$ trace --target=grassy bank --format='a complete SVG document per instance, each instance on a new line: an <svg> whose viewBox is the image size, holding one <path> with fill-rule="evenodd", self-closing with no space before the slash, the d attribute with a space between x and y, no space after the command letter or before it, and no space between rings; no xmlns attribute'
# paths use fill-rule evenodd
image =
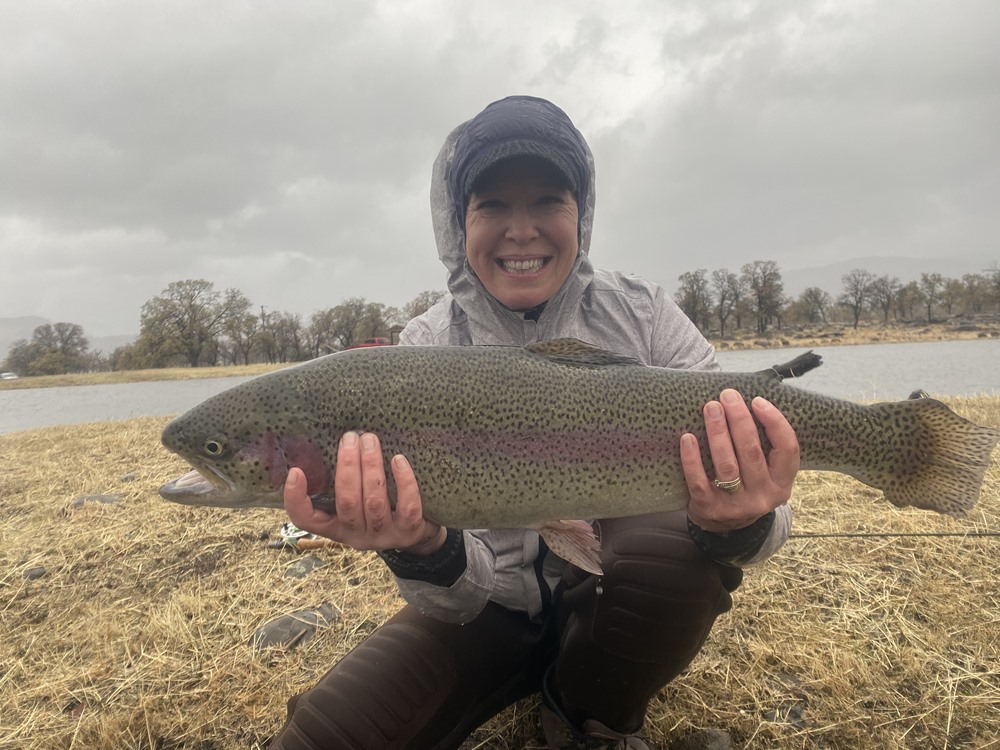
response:
<svg viewBox="0 0 1000 750"><path fill-rule="evenodd" d="M930 342L987 338L994 339L1000 338L1000 321L996 317L975 322L956 319L941 323L895 323L888 325L862 323L856 328L849 324L827 325L816 324L788 326L781 330L770 330L763 336L742 330L725 339L711 339L717 349L751 349L789 347L825 347L843 345L853 345Z"/></svg>
<svg viewBox="0 0 1000 750"><path fill-rule="evenodd" d="M905 343L988 338L1000 338L1000 324L985 323L972 325L950 322L927 325L897 325L887 326L864 324L856 329L849 325L799 326L782 331L771 331L765 336L745 332L723 339L713 339L712 343L719 351L730 350L800 347L810 348L877 343ZM254 365L192 368L188 367L27 377L0 381L0 390L62 386L93 385L133 382L240 376L253 376L288 366L288 364L256 364Z"/></svg>
<svg viewBox="0 0 1000 750"><path fill-rule="evenodd" d="M325 565L302 580L283 575L297 556L268 548L260 537L277 532L285 516L274 510L236 511L180 507L160 500L156 487L187 468L158 445L161 418L0 434L0 672L0 748L118 750L244 750L261 747L283 722L285 699L304 689L401 605L391 580L374 554L331 548L315 552ZM740 747L757 749L846 748L887 750L908 748L995 749L1000 709L1000 596L996 583L997 538L948 537L795 538L767 565L749 570L733 611L720 619L706 646L688 671L658 696L649 715L648 733L664 747L697 726L730 731ZM1000 530L1000 454L990 469L983 502L962 522L920 511L897 511L855 481L835 474L804 473L794 494L797 533ZM255 652L247 643L256 627L273 617L326 602L341 610L343 621L295 649ZM502 714L476 735L477 748L542 748L533 700ZM954 399L952 407L979 423L1000 426L1000 397ZM72 503L80 495L117 494L117 504Z"/></svg>
<svg viewBox="0 0 1000 750"><path fill-rule="evenodd" d="M134 382L174 380L186 380L202 378L225 377L254 376L287 366L287 363L274 365L263 364L191 368L171 368L85 373L75 373L17 378L9 380L0 380L0 390L90 385L101 385Z"/></svg>

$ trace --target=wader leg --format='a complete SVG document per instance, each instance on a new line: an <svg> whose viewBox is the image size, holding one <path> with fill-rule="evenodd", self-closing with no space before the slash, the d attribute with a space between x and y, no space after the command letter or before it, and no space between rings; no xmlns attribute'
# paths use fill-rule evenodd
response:
<svg viewBox="0 0 1000 750"><path fill-rule="evenodd" d="M469 733L508 705L539 689L545 664L551 659L551 643L545 643L545 626L531 623L525 614L512 612L492 603L472 622L464 625L447 624L420 614L415 608L407 606L336 664L313 688L288 700L288 720L270 750L307 750L411 748L415 750L457 748Z"/></svg>
<svg viewBox="0 0 1000 750"><path fill-rule="evenodd" d="M600 521L604 576L597 578L570 566L564 579L566 586L556 612L562 638L550 690L566 715L578 728L584 719L593 718L620 732L636 732L642 725L649 700L655 692L683 671L699 652L717 616L731 608L731 595L742 580L742 570L717 564L703 555L688 535L685 511Z"/></svg>

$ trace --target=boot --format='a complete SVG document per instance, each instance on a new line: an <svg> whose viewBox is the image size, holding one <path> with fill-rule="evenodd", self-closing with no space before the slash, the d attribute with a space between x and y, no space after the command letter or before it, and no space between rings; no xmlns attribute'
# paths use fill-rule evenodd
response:
<svg viewBox="0 0 1000 750"><path fill-rule="evenodd" d="M573 727L553 697L548 686L552 669L543 681L542 688L542 702L540 708L541 724L547 747L551 750L656 750L637 734L622 734L613 730L593 719L587 719L579 729Z"/></svg>

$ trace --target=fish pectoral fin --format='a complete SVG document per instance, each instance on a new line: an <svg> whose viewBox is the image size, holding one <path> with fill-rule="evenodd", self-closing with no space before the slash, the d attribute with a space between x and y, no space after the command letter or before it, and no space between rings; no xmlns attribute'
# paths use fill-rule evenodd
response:
<svg viewBox="0 0 1000 750"><path fill-rule="evenodd" d="M563 338L533 343L524 347L526 351L558 364L577 367L594 368L625 365L632 366L645 366L641 361L635 358L609 351L579 340L570 338Z"/></svg>
<svg viewBox="0 0 1000 750"><path fill-rule="evenodd" d="M602 575L600 556L601 546L590 523L580 520L562 520L549 522L537 529L549 548L558 556L592 574Z"/></svg>

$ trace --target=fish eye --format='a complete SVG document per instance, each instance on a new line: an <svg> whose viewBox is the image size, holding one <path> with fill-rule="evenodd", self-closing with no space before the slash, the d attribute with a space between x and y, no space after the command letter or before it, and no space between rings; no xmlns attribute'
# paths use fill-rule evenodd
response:
<svg viewBox="0 0 1000 750"><path fill-rule="evenodd" d="M209 438L204 445L204 449L207 454L211 456L219 456L223 454L225 450L225 445L221 439L215 438Z"/></svg>

